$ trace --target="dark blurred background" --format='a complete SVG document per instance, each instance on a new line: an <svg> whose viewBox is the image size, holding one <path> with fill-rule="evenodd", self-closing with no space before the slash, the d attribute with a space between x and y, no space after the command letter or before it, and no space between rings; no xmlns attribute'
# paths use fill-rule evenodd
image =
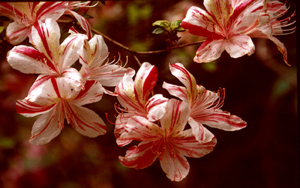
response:
<svg viewBox="0 0 300 188"><path fill-rule="evenodd" d="M155 55L137 55L141 62L149 62L157 67L159 72L157 85L154 89L154 93L161 93L167 97L171 97L161 86L164 81L175 84L180 84L176 78L169 72L168 63L181 62L196 77L197 83L205 87L209 90L216 91L221 87L226 88L226 94L225 103L222 109L238 116L248 122L247 128L234 132L227 132L210 128L219 141L213 152L201 158L188 158L190 165L190 171L187 177L179 183L170 181L162 170L158 161L148 168L140 170L130 169L122 166L118 160L118 156L124 156L129 146L121 148L117 146L113 132L115 126L106 120L104 113L108 113L108 119L113 122L115 113L113 106L117 99L110 96L104 96L100 102L86 106L95 111L105 120L108 130L107 134L93 139L85 137L76 132L72 127L66 124L61 134L48 144L39 146L29 144L30 132L36 118L26 118L16 113L15 108L15 100L24 98L37 75L26 75L12 69L6 61L6 54L13 46L5 42L5 33L1 32L0 44L0 187L7 188L57 188L119 188L132 187L183 188L187 187L204 188L238 188L242 187L249 188L257 187L270 188L292 188L299 187L299 155L297 117L297 81L296 34L277 36L286 46L291 67L287 67L284 63L282 55L271 41L263 39L253 39L256 46L256 52L251 56L246 56L236 59L231 58L225 51L217 61L206 64L199 64L192 61L199 44ZM148 0L106 1L104 6L101 2L87 12L94 18L89 18L92 27L124 45L136 51L158 50L166 48L166 35L152 35L154 21L164 19L172 21L184 18L187 10L192 4L201 7L204 1ZM110 60L121 52L121 59L125 62L128 55L128 66L132 67L137 71L139 66L132 55L106 40L110 53ZM199 37L191 35L187 32L182 32L179 44L197 41ZM289 15L295 10L295 1L287 1L292 4ZM1 24L7 24L7 20L2 17ZM22 44L28 44L27 40Z"/></svg>

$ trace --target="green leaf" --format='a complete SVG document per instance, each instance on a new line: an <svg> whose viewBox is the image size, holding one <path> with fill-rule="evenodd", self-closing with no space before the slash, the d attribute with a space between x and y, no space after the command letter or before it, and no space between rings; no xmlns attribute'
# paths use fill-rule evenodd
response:
<svg viewBox="0 0 300 188"><path fill-rule="evenodd" d="M165 32L166 30L162 28L157 28L151 33L156 34L161 34Z"/></svg>
<svg viewBox="0 0 300 188"><path fill-rule="evenodd" d="M167 28L171 27L170 26L170 22L166 20L158 20L156 21L151 25L156 26Z"/></svg>
<svg viewBox="0 0 300 188"><path fill-rule="evenodd" d="M180 27L180 25L182 21L180 20L176 20L171 23L171 27L173 30Z"/></svg>
<svg viewBox="0 0 300 188"><path fill-rule="evenodd" d="M180 26L181 27L179 27L173 30L180 32L182 32L186 30Z"/></svg>

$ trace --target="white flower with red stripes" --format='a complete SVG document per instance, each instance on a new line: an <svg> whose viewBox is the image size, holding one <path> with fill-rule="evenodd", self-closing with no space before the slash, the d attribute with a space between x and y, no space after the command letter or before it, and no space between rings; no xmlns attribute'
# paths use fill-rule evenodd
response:
<svg viewBox="0 0 300 188"><path fill-rule="evenodd" d="M27 117L31 117L41 115L35 122L32 129L32 135L30 141L33 144L44 144L49 142L60 133L64 126L64 120L66 119L69 124L77 131L83 135L90 137L94 137L105 134L106 130L106 126L103 120L93 111L81 106L83 105L93 103L101 100L103 93L103 89L100 83L93 81L87 81L84 86L85 90L74 90L73 88L67 80L61 77L52 77L30 91L28 95L25 99L17 101L17 112Z"/></svg>
<svg viewBox="0 0 300 188"><path fill-rule="evenodd" d="M183 65L179 63L174 64L170 64L170 69L172 74L176 77L182 82L185 87L171 84L164 82L163 84L163 88L167 89L170 94L176 97L189 104L191 110L190 117L188 121L192 128L194 134L196 138L199 142L207 142L211 140L214 136L210 131L206 129L203 125L204 124L211 127L216 128L227 131L232 131L239 130L246 127L246 122L240 118L227 112L220 110L224 102L225 91L221 90L216 93L205 89L203 86L197 85L196 81L193 75L185 69Z"/></svg>
<svg viewBox="0 0 300 188"><path fill-rule="evenodd" d="M187 176L189 169L189 164L186 158L187 157L199 158L211 152L216 144L216 139L212 138L209 142L201 143L195 139L191 129L185 129L187 122L189 118L190 110L188 103L175 99L171 99L167 102L166 112L163 117L159 121L159 123L153 123L146 118L141 116L134 116L130 118L125 128L125 130L121 136L117 139L119 143L128 143L134 140L141 141L138 146L132 146L126 153L125 157L119 157L122 164L127 167L138 169L142 169L149 166L158 158L163 171L164 171L169 179L173 181L180 181Z"/></svg>
<svg viewBox="0 0 300 188"><path fill-rule="evenodd" d="M288 11L284 4L277 1L255 0L204 0L204 5L207 11L204 10L198 7L192 6L188 11L186 16L180 25L192 34L207 38L198 49L194 58L194 61L199 63L212 61L220 57L220 56L225 49L231 57L238 58L246 54L249 55L254 54L255 48L251 38L266 38L272 40L277 46L279 50L283 55L284 60L287 65L289 65L287 61L287 54L285 46L277 39L272 35L278 35L282 34L284 30L288 32L296 29L280 29L290 25L288 22L295 14L283 20L278 20L276 19Z"/></svg>
<svg viewBox="0 0 300 188"><path fill-rule="evenodd" d="M53 77L62 77L67 80L69 84L73 86L75 90L79 90L83 87L84 81L80 73L76 69L71 67L78 59L77 50L82 47L86 35L71 35L66 38L62 44L59 44L60 36L60 29L56 21L50 18L47 18L44 23L40 21L32 27L32 43L36 48L32 47L23 45L16 46L8 53L7 58L8 63L15 69L25 73L37 74L41 74L36 80L33 85L32 89L36 87L45 81Z"/></svg>
<svg viewBox="0 0 300 188"><path fill-rule="evenodd" d="M39 21L44 22L47 18L51 18L55 20L59 19L63 14L70 14L74 16L77 20L81 26L86 32L88 38L91 38L91 33L90 26L87 20L82 16L71 10L77 7L87 6L87 3L73 2L61 1L56 2L6 2L0 3L0 13L10 18L15 21L8 25L6 32L8 42L14 45L18 44L25 40L29 36L30 38L31 32L31 27Z"/></svg>

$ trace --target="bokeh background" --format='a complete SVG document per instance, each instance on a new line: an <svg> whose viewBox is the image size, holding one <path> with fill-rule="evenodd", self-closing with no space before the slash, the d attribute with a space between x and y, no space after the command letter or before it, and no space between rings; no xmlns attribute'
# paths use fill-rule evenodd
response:
<svg viewBox="0 0 300 188"><path fill-rule="evenodd" d="M108 119L114 122L116 113L113 106L117 102L116 98L109 96L104 96L100 102L86 106L96 111L105 120L108 129L107 134L93 139L85 137L76 132L72 127L66 124L61 134L48 144L39 146L29 144L31 128L36 118L26 118L16 113L15 108L15 100L24 98L37 75L26 75L12 69L6 61L6 54L13 46L5 42L5 32L1 32L0 47L0 187L7 188L103 188L136 188L140 187L175 188L193 187L198 188L217 188L221 187L242 188L264 187L273 188L294 188L299 187L299 160L298 143L299 139L297 123L297 82L296 33L277 37L287 46L290 68L284 64L281 54L271 41L263 39L253 39L257 51L251 56L245 56L238 59L232 59L226 52L216 61L206 64L198 64L192 60L199 45L192 46L154 55L137 55L141 62L149 62L157 67L159 72L157 85L154 89L154 93L161 93L167 97L171 97L161 86L164 81L175 84L180 84L176 78L169 72L168 63L181 62L196 77L197 83L204 86L209 90L216 91L221 87L226 88L225 105L221 108L244 119L248 124L246 128L235 132L227 132L210 128L219 141L213 152L201 158L188 158L190 165L190 171L187 177L180 182L171 182L162 170L158 161L148 168L140 170L130 169L122 166L118 160L118 156L124 156L129 146L121 148L117 146L113 132L115 126L106 120L105 113L108 113ZM157 20L165 19L171 21L183 19L188 8L192 5L202 7L203 1L173 0L130 0L126 1L105 1L105 5L100 3L88 11L92 27L133 50L140 51L157 50L166 48L166 35L154 35L152 23ZM131 54L106 40L110 53L111 60L121 52L121 59L125 62L128 55L128 66L132 67L137 71L139 66ZM183 31L179 44L197 41L198 37ZM289 11L289 16L295 9L295 1L287 1L292 5ZM8 18L1 17L0 22L2 26L9 22ZM28 45L28 40L23 43Z"/></svg>

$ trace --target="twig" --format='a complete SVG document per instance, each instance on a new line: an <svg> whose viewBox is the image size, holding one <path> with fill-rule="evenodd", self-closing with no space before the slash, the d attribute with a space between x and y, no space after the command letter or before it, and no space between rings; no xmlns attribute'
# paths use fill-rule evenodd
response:
<svg viewBox="0 0 300 188"><path fill-rule="evenodd" d="M114 40L100 32L94 29L92 29L93 32L97 34L104 36L102 37L109 41L122 48L127 51L133 55L149 55L163 53L172 50L189 46L200 44L203 42L205 40L199 41L192 43L183 44L175 46L161 50L151 51L147 51L141 52L132 50L126 46ZM135 58L136 60L136 57Z"/></svg>

